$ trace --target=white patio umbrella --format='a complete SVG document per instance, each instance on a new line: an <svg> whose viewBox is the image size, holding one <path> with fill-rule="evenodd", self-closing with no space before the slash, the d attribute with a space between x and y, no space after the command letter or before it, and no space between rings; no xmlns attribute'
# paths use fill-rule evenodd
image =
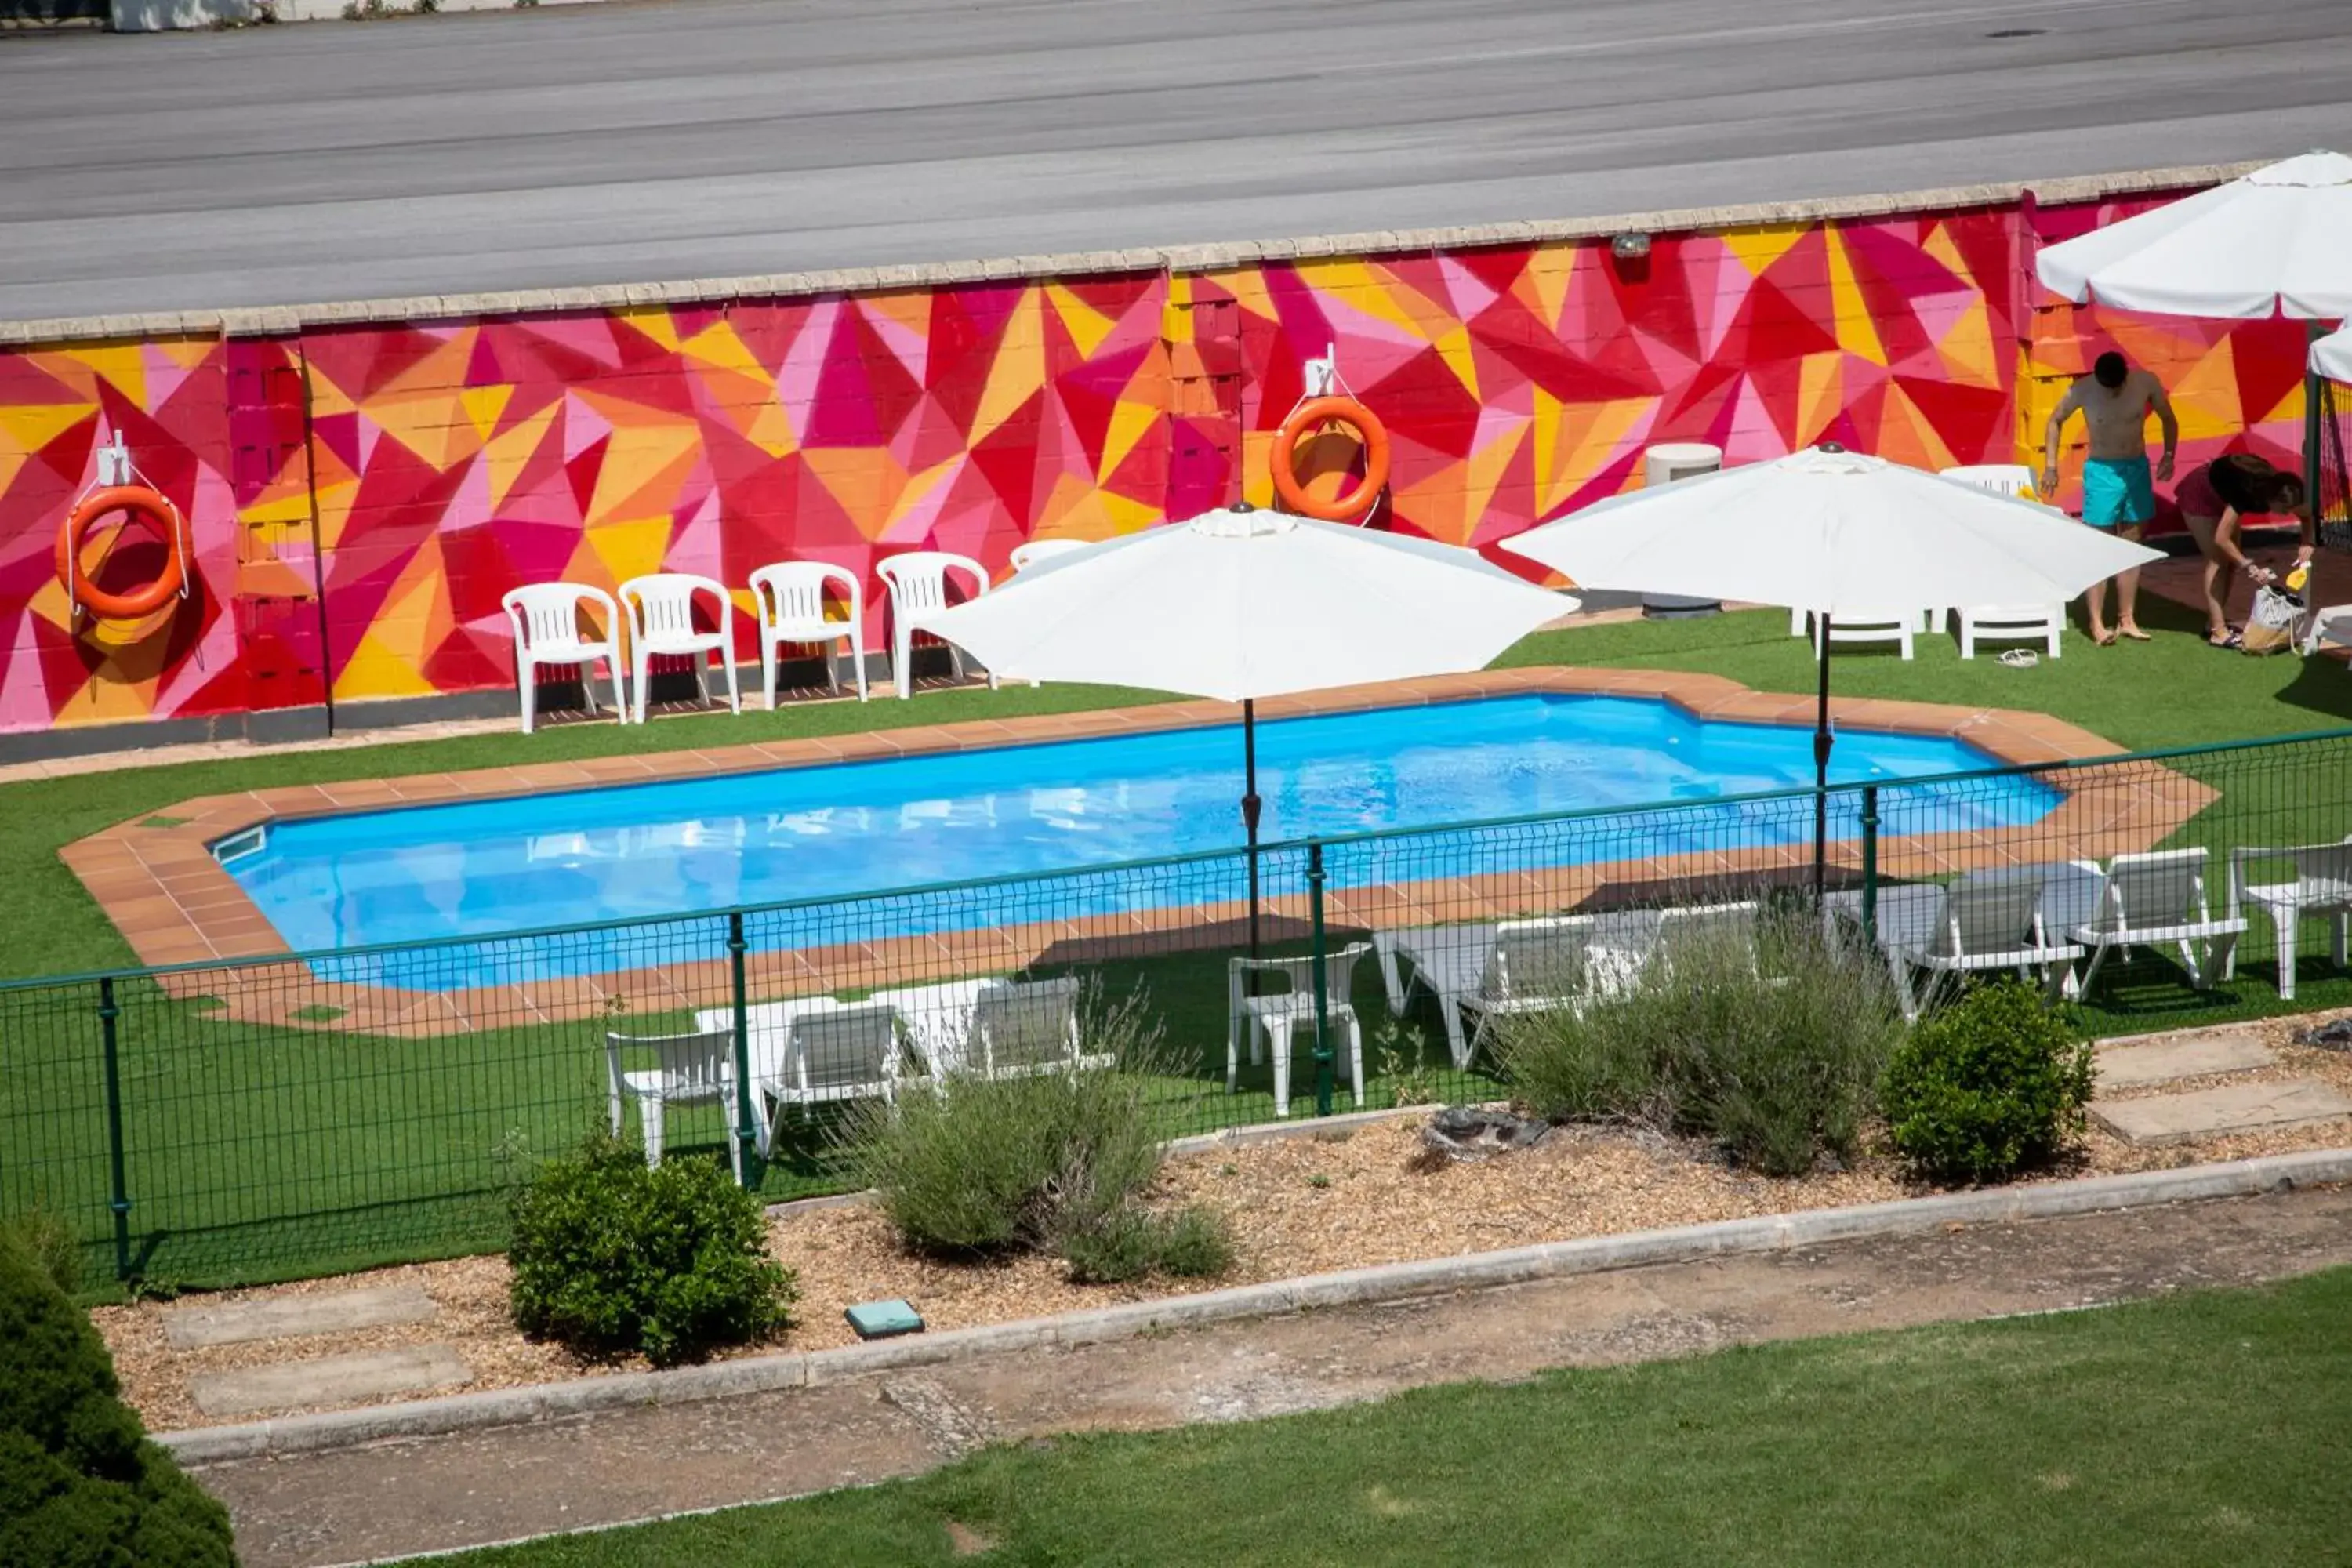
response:
<svg viewBox="0 0 2352 1568"><path fill-rule="evenodd" d="M1814 882L1817 894L1824 882L1828 764L1832 742L1829 726L1830 631L1839 615L1954 605L2063 602L2121 571L2161 557L2158 552L2081 525L2038 503L1977 490L1907 467L1827 446L1602 500L1570 517L1504 542L1503 547L1562 573L1580 586L1754 601L1811 611L1819 618Z"/></svg>
<svg viewBox="0 0 2352 1568"><path fill-rule="evenodd" d="M2352 384L2352 329L2343 329L2315 341L2311 345L2308 357L2308 369L2313 375Z"/></svg>
<svg viewBox="0 0 2352 1568"><path fill-rule="evenodd" d="M1463 548L1250 509L1246 504L1073 551L1033 565L1003 588L929 618L925 625L1006 678L1127 685L1242 703L1246 785L1241 805L1249 852L1251 947L1258 942L1257 838L1261 804L1256 792L1254 700L1328 688L1479 669L1528 632L1575 608L1575 600L1537 587Z"/></svg>
<svg viewBox="0 0 2352 1568"><path fill-rule="evenodd" d="M2319 338L2319 322L2352 316L2352 157L2321 150L2292 158L2232 181L2042 250L2036 258L2036 274L2046 287L2074 301L2155 313L2233 319L2264 319L2278 315L2312 321L2311 337ZM2318 505L2318 363L2315 356L2306 374L2305 481L2313 506Z"/></svg>

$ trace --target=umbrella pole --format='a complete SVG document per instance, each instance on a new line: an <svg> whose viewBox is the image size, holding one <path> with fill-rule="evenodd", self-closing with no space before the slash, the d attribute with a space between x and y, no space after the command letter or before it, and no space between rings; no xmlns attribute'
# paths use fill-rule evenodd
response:
<svg viewBox="0 0 2352 1568"><path fill-rule="evenodd" d="M1250 956L1254 961L1260 956L1260 939L1258 835L1262 803L1256 786L1254 700L1244 699L1243 704L1244 725L1245 791L1241 802L1247 842L1248 930Z"/></svg>
<svg viewBox="0 0 2352 1568"><path fill-rule="evenodd" d="M2322 379L2320 374L2309 365L2308 346L2326 333L2323 321L2314 319L2306 323L2305 405L2303 473L2305 489L2305 504L2311 509L2312 532L2305 537L2315 542L2319 526L2325 520L2320 489L2322 426L2321 405Z"/></svg>
<svg viewBox="0 0 2352 1568"><path fill-rule="evenodd" d="M1828 766L1833 742L1830 725L1830 656L1832 616L1825 611L1816 615L1818 643L1817 725L1813 739L1813 752L1816 768L1816 790L1814 801L1813 864L1812 888L1817 906L1825 893L1825 855Z"/></svg>

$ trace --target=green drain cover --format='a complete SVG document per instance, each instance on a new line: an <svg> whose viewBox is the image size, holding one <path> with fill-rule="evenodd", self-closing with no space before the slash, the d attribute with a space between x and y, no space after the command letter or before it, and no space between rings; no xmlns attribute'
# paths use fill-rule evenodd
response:
<svg viewBox="0 0 2352 1568"><path fill-rule="evenodd" d="M845 1310L845 1316L860 1339L878 1339L922 1331L923 1321L908 1302L901 1300L856 1304Z"/></svg>

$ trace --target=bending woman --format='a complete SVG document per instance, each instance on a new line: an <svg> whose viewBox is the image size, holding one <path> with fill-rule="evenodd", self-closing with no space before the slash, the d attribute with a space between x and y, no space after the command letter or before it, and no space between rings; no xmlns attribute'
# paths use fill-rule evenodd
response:
<svg viewBox="0 0 2352 1568"><path fill-rule="evenodd" d="M2176 500L2203 557L2202 587L2209 622L2208 641L2218 647L2238 647L2241 632L2227 617L2222 572L2242 573L2257 584L2271 582L2275 574L2248 559L2238 542L2245 515L2294 514L2304 526L2298 561L2308 566L2315 551L2315 531L2301 479L2251 454L2231 454L2192 471L2177 486Z"/></svg>

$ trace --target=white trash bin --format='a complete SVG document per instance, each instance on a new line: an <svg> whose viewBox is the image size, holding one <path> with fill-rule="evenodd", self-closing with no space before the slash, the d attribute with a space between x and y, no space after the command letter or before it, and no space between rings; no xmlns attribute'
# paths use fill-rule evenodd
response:
<svg viewBox="0 0 2352 1568"><path fill-rule="evenodd" d="M1718 471L1723 466L1722 448L1707 443L1666 443L1649 447L1644 454L1644 488L1653 488L1694 476ZM1717 600L1645 593L1641 601L1645 618L1694 617L1719 613L1722 606Z"/></svg>

